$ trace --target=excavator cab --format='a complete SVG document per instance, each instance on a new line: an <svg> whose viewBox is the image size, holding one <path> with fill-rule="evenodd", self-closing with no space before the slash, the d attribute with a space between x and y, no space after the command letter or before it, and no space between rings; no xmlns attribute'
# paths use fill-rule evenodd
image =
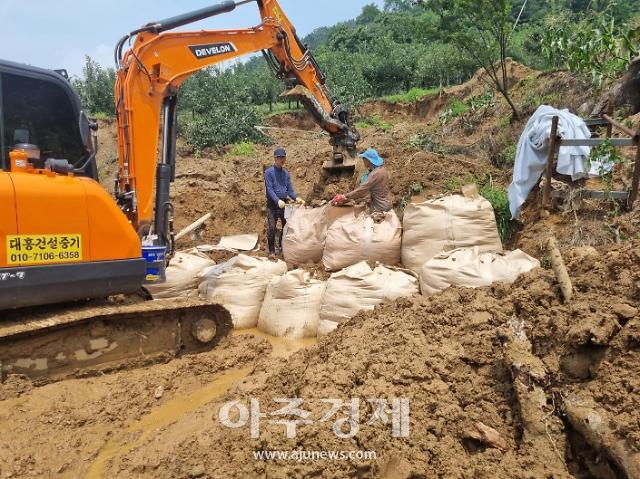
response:
<svg viewBox="0 0 640 479"><path fill-rule="evenodd" d="M37 169L45 169L45 162L53 172L60 169L97 180L98 175L95 157L97 143L95 139L96 125L90 122L82 109L79 97L66 78L57 72L0 60L0 142L1 146L0 169L7 171L13 171L25 165ZM27 154L27 165L17 164L12 165L10 152L16 149L23 151Z"/></svg>

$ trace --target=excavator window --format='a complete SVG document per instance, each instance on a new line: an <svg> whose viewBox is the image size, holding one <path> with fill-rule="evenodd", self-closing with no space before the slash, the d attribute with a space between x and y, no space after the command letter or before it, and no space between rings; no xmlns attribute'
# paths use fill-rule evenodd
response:
<svg viewBox="0 0 640 479"><path fill-rule="evenodd" d="M36 145L40 150L42 159L52 158L65 159L75 166L82 164L87 155L81 136L76 112L67 93L56 83L42 79L2 72L1 81L2 101L3 161L5 165L9 164L8 153L15 144L28 143Z"/></svg>

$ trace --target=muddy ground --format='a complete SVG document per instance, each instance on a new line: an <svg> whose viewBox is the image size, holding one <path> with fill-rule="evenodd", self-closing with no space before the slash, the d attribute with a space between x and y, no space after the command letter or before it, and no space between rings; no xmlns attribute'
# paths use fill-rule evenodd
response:
<svg viewBox="0 0 640 479"><path fill-rule="evenodd" d="M637 213L614 216L607 202L589 202L542 217L532 200L509 247L519 247L542 260L543 267L526 275L510 287L502 285L475 290L452 289L432 298L407 298L358 316L315 345L270 340L254 332L224 339L214 351L144 368L34 387L24 378L10 377L0 388L0 478L43 477L214 477L353 477L416 478L447 477L548 477L607 478L638 477L640 442L640 335L638 312L640 305L640 256ZM453 97L469 102L485 92L479 77L408 106L375 101L361 106L358 114L372 125L362 129L362 147L376 146L391 171L399 216L406 203L450 192L471 179L490 178L496 185L507 186L512 172L502 156L507 146L517 140L525 121L511 121L508 106L498 98L444 123L440 117ZM275 145L287 147L293 183L302 197L327 199L349 187L352 177L321 182L321 164L332 151L325 136L299 113L274 118L270 125L286 130L269 130L274 145L258 145L254 156L232 156L226 151L209 150L196 154L180 144L176 184L173 190L177 230L212 210L213 219L198 239L188 238L179 246L216 242L221 235L257 232L264 250L264 191L262 175ZM513 95L527 117L542 101L577 111L595 101L578 81L562 71L543 75L511 63ZM262 419L259 438L252 440L248 425L234 429L221 425L220 408L229 400L248 405L254 397L266 413L275 411L274 398L301 398L314 423L298 426L295 439L286 439L284 426L269 424L269 416ZM360 399L360 430L353 438L339 439L332 429L334 420L319 422L327 407L320 399ZM297 450L375 451L376 460L256 461L255 450ZM366 399L409 400L408 435L394 438L389 424L366 424L373 411ZM543 250L543 241L552 232L558 238L576 289L573 300L565 305ZM114 125L102 126L101 170L106 187L111 187ZM577 404L603 426L600 443L575 421ZM515 362L509 332L521 328L532 349ZM478 432L492 427L492 440Z"/></svg>

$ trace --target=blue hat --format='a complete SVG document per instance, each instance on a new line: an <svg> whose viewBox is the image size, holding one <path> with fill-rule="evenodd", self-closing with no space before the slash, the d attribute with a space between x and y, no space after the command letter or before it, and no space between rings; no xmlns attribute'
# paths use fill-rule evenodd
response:
<svg viewBox="0 0 640 479"><path fill-rule="evenodd" d="M368 160L370 162L375 166L377 167L381 166L385 163L384 162L383 158L379 156L376 150L372 148L369 148L359 155L361 157Z"/></svg>
<svg viewBox="0 0 640 479"><path fill-rule="evenodd" d="M274 152L274 157L286 157L286 151L284 148L278 147Z"/></svg>

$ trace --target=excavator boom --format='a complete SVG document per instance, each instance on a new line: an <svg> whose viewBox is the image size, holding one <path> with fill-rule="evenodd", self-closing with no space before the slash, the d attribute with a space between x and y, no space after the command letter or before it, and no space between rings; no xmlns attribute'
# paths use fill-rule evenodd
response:
<svg viewBox="0 0 640 479"><path fill-rule="evenodd" d="M318 124L330 134L335 158L341 160L354 153L359 135L351 123L349 111L333 97L325 84L326 80L312 54L300 41L293 27L276 0L256 0L263 23L253 28L212 31L174 32L170 30L204 18L228 12L240 5L254 1L248 0L240 2L227 1L186 14L147 24L122 38L116 47L115 56L118 69L115 94L117 104L120 171L117 186L118 203L142 236L151 233L157 236L159 244L169 246L171 242L170 224L171 218L171 206L169 200L169 184L174 176L176 95L179 87L190 75L203 68L249 54L262 51L275 75L284 81L289 90L288 95L296 95L309 110ZM158 159L158 133L161 128L163 141ZM133 44L129 50L123 53L124 44L133 38ZM342 160L339 166L350 166Z"/></svg>

